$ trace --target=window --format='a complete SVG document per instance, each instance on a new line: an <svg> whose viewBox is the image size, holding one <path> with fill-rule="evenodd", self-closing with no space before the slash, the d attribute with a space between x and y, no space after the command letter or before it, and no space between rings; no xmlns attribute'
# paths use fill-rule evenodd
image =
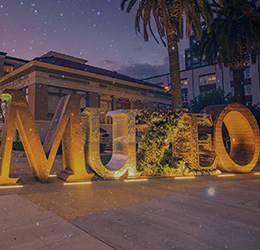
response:
<svg viewBox="0 0 260 250"><path fill-rule="evenodd" d="M248 79L251 78L251 68L246 68L244 72L244 79ZM234 75L233 71L230 71L230 81L234 81Z"/></svg>
<svg viewBox="0 0 260 250"><path fill-rule="evenodd" d="M234 76L233 71L230 71L230 81L233 81L234 80Z"/></svg>
<svg viewBox="0 0 260 250"><path fill-rule="evenodd" d="M69 89L62 89L61 91L63 96L64 95L72 94L75 92L73 90Z"/></svg>
<svg viewBox="0 0 260 250"><path fill-rule="evenodd" d="M245 68L244 75L244 79L252 78L251 77L251 68L247 68L246 70Z"/></svg>
<svg viewBox="0 0 260 250"><path fill-rule="evenodd" d="M192 62L193 68L200 67L201 64L200 59L201 58L197 57L193 54L193 58Z"/></svg>
<svg viewBox="0 0 260 250"><path fill-rule="evenodd" d="M131 109L131 103L129 99L121 98L120 97L117 101L116 106L117 109Z"/></svg>
<svg viewBox="0 0 260 250"><path fill-rule="evenodd" d="M158 106L159 109L165 109L166 108L166 104L162 103L159 103Z"/></svg>
<svg viewBox="0 0 260 250"><path fill-rule="evenodd" d="M106 110L104 111L108 111L112 110L112 97L109 95L101 95L100 98L100 108ZM112 124L112 118L107 116L106 117L106 112L101 114L100 119L101 124Z"/></svg>
<svg viewBox="0 0 260 250"><path fill-rule="evenodd" d="M216 75L214 74L210 74L212 75L201 76L199 77L199 81L200 85L216 84Z"/></svg>
<svg viewBox="0 0 260 250"><path fill-rule="evenodd" d="M25 95L25 96L28 103L28 96L29 92L28 87L24 87L26 88L23 88L23 91Z"/></svg>
<svg viewBox="0 0 260 250"><path fill-rule="evenodd" d="M56 87L52 86L48 86L48 113L49 115L53 115L60 98L69 94L74 94L74 93L82 95L84 97L82 97L80 105L81 109L84 109L87 105L88 107L88 92L82 91L78 91L70 89Z"/></svg>
<svg viewBox="0 0 260 250"><path fill-rule="evenodd" d="M212 75L208 76L208 84L215 84L216 82L216 75Z"/></svg>
<svg viewBox="0 0 260 250"><path fill-rule="evenodd" d="M251 84L246 84L248 85L244 85L245 93L246 96L251 95L252 95L252 93Z"/></svg>
<svg viewBox="0 0 260 250"><path fill-rule="evenodd" d="M13 65L5 64L4 67L4 73L8 74L9 73L13 71L14 70L14 66Z"/></svg>
<svg viewBox="0 0 260 250"><path fill-rule="evenodd" d="M201 76L200 78L199 76L199 81L200 85L206 85L207 84L207 80L206 76Z"/></svg>
<svg viewBox="0 0 260 250"><path fill-rule="evenodd" d="M48 114L54 114L56 108L58 104L60 97L57 95L53 95L49 94L48 97Z"/></svg>
<svg viewBox="0 0 260 250"><path fill-rule="evenodd" d="M76 94L81 95L82 95L81 102L80 101L80 106L81 110L85 109L88 105L87 101L88 99L88 93L83 91L76 91Z"/></svg>
<svg viewBox="0 0 260 250"><path fill-rule="evenodd" d="M60 93L60 89L58 87L48 86L48 92L51 93L55 93L59 94Z"/></svg>
<svg viewBox="0 0 260 250"><path fill-rule="evenodd" d="M187 88L188 82L188 80L187 79L183 79L182 81L181 79L181 87L183 88Z"/></svg>
<svg viewBox="0 0 260 250"><path fill-rule="evenodd" d="M156 108L154 109L158 108L158 103L157 102L153 102L153 108Z"/></svg>
<svg viewBox="0 0 260 250"><path fill-rule="evenodd" d="M188 102L188 93L187 92L183 92L182 95L182 101L184 102Z"/></svg>
<svg viewBox="0 0 260 250"><path fill-rule="evenodd" d="M190 50L186 50L185 53L186 68L188 69L192 67L192 62L191 51Z"/></svg>

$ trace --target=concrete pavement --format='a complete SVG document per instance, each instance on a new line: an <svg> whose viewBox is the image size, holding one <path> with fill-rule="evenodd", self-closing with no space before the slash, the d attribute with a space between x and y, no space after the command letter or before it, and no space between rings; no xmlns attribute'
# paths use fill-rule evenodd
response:
<svg viewBox="0 0 260 250"><path fill-rule="evenodd" d="M27 163L19 160L19 162L14 162L12 173L21 177L24 187L20 189L0 190L0 249L111 249L236 249L260 249L260 175L246 174L238 174L234 176L219 178L214 176L200 177L190 180L160 179L150 179L146 182L102 181L95 181L91 185L73 186L64 186L62 181L52 177L49 183L43 185L32 179ZM60 161L58 161L54 173L60 166Z"/></svg>
<svg viewBox="0 0 260 250"><path fill-rule="evenodd" d="M11 249L32 250L36 249L47 250L47 249L52 250L66 249L70 250L97 249L107 250L112 249L107 245L103 243L99 240L81 230L64 219L56 215L25 199L18 195L0 196L0 239L1 249L6 250Z"/></svg>

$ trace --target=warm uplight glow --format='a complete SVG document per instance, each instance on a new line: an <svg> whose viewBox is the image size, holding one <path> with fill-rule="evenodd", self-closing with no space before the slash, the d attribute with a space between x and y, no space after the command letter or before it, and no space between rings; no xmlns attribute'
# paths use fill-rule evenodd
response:
<svg viewBox="0 0 260 250"><path fill-rule="evenodd" d="M24 186L22 185L11 185L9 186L0 186L0 189L10 189L21 188Z"/></svg>
<svg viewBox="0 0 260 250"><path fill-rule="evenodd" d="M256 172L258 173L254 173L254 175L260 175L260 172Z"/></svg>
<svg viewBox="0 0 260 250"><path fill-rule="evenodd" d="M148 181L148 179L131 179L127 180L124 180L124 182L139 182Z"/></svg>
<svg viewBox="0 0 260 250"><path fill-rule="evenodd" d="M93 183L91 182L66 182L68 183L63 183L64 186L79 185L88 185Z"/></svg>
<svg viewBox="0 0 260 250"><path fill-rule="evenodd" d="M177 177L173 178L178 180L179 179L194 179L196 177L194 176L186 176L184 177Z"/></svg>
<svg viewBox="0 0 260 250"><path fill-rule="evenodd" d="M234 177L236 175L234 174L220 174L222 175L217 175L217 177Z"/></svg>

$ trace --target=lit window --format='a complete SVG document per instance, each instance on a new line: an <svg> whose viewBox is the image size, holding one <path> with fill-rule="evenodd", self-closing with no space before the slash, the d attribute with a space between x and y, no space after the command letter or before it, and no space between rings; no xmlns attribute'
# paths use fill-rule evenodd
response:
<svg viewBox="0 0 260 250"><path fill-rule="evenodd" d="M166 86L164 86L165 91L168 92L170 91L170 86L168 85Z"/></svg>
<svg viewBox="0 0 260 250"><path fill-rule="evenodd" d="M244 78L246 79L251 78L251 70L252 69L248 68L244 71Z"/></svg>
<svg viewBox="0 0 260 250"><path fill-rule="evenodd" d="M188 80L187 79L183 79L182 81L181 79L181 86L182 88L186 88L188 84Z"/></svg>
<svg viewBox="0 0 260 250"><path fill-rule="evenodd" d="M208 84L215 84L216 82L216 75L212 75L208 76L208 77L207 81L208 79Z"/></svg>
<svg viewBox="0 0 260 250"><path fill-rule="evenodd" d="M211 74L213 75L201 76L199 77L199 81L200 85L215 84L216 84L216 76L215 74Z"/></svg>
<svg viewBox="0 0 260 250"><path fill-rule="evenodd" d="M9 73L13 71L14 70L14 66L12 65L5 64L4 67L4 73Z"/></svg>
<svg viewBox="0 0 260 250"><path fill-rule="evenodd" d="M244 85L245 90L245 94L246 96L251 95L252 95L252 93L251 84L246 84L248 85Z"/></svg>

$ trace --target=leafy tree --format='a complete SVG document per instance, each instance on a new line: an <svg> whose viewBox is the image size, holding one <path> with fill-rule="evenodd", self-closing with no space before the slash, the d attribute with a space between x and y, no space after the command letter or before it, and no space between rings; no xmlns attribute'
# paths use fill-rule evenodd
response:
<svg viewBox="0 0 260 250"><path fill-rule="evenodd" d="M219 89L214 89L203 92L198 95L195 99L191 101L191 111L195 113L199 113L202 109L208 106L222 104L229 103L233 102L233 98L230 92L226 96L224 92L221 88L217 88Z"/></svg>
<svg viewBox="0 0 260 250"><path fill-rule="evenodd" d="M183 38L184 32L184 23L186 23L187 29L187 34L191 35L192 30L197 39L200 39L202 34L202 19L209 23L211 19L211 10L207 0L137 0L122 0L121 6L123 10L128 1L127 12L131 11L133 7L139 3L136 14L135 23L136 31L140 33L141 29L141 24L143 25L144 39L147 42L149 39L148 30L155 40L159 42L154 33L152 19L154 20L160 38L164 45L166 46L165 38L167 42L169 58L171 82L171 87L173 110L182 110L183 106L182 103L182 99L180 77L179 54L178 41Z"/></svg>
<svg viewBox="0 0 260 250"><path fill-rule="evenodd" d="M207 63L223 63L233 71L235 100L236 102L244 103L245 101L244 84L243 86L244 78L244 71L251 58L252 63L256 63L256 58L260 51L260 12L259 1L249 0L221 0L217 1L213 0L212 7L214 14L214 19L210 28L205 27L201 41L198 44L197 52Z"/></svg>

